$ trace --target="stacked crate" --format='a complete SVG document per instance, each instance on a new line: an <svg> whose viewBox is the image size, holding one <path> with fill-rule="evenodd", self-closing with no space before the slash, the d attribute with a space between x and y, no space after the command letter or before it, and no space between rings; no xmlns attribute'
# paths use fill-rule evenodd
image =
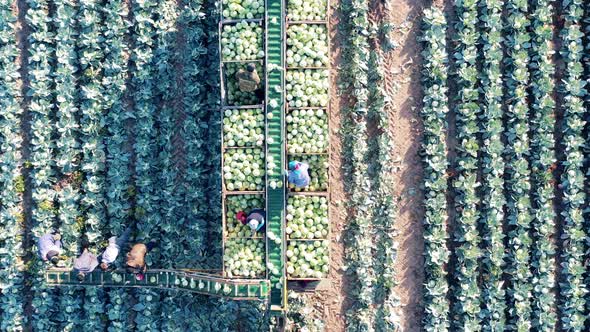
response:
<svg viewBox="0 0 590 332"><path fill-rule="evenodd" d="M265 208L266 164L266 118L264 110L264 94L246 93L240 91L236 74L250 63L254 63L261 80L260 91L265 89L265 61L264 1L255 0L248 2L248 8L223 0L219 29L221 65L220 72L221 76L222 164L222 214L223 242L223 276L230 278L266 278L266 253L265 232L259 232L252 236L250 229L237 220L236 216L239 211L243 211L247 214L254 208ZM247 52L243 49L251 49L254 42L254 51ZM239 168L247 172L236 172Z"/></svg>
<svg viewBox="0 0 590 332"><path fill-rule="evenodd" d="M287 246L286 255L288 280L298 280L311 281L326 278L328 274L329 230L328 208L329 204L328 178L329 160L329 95L330 73L329 49L330 45L328 20L329 16L329 5L327 0L287 0L287 13L285 38L286 48L286 148L287 162L296 161L308 163L311 180L309 187L299 189L290 184L288 189L286 213L286 228Z"/></svg>

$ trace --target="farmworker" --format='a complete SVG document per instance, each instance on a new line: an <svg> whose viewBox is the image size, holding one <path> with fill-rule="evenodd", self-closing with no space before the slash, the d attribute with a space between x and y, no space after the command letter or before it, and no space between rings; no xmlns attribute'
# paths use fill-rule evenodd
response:
<svg viewBox="0 0 590 332"><path fill-rule="evenodd" d="M59 256L62 250L61 235L57 234L48 233L41 236L38 240L38 246L39 254L43 261L50 261L56 267L60 260Z"/></svg>
<svg viewBox="0 0 590 332"><path fill-rule="evenodd" d="M309 166L307 163L295 161L290 161L288 165L289 169L287 175L288 173L288 183L295 185L295 187L299 188L303 188L308 186L310 182L309 170Z"/></svg>
<svg viewBox="0 0 590 332"><path fill-rule="evenodd" d="M134 273L137 280L143 280L145 271L147 273L147 267L145 261L145 257L146 253L152 250L155 245L155 241L150 241L147 245L140 243L135 244L127 254L126 259L126 268L128 273Z"/></svg>
<svg viewBox="0 0 590 332"><path fill-rule="evenodd" d="M249 63L244 71L244 68L239 69L235 76L238 81L238 85L241 92L254 92L259 89L259 85L261 81L256 70L256 67L254 63Z"/></svg>
<svg viewBox="0 0 590 332"><path fill-rule="evenodd" d="M127 242L129 236L131 231L131 227L128 227L120 237L113 236L108 239L109 243L101 256L101 262L100 267L103 271L107 271L109 268L109 264L112 264L116 259L122 246Z"/></svg>
<svg viewBox="0 0 590 332"><path fill-rule="evenodd" d="M253 237L258 231L264 230L265 224L265 211L262 209L253 209L247 217L243 211L238 212L237 217L243 224L248 226L251 229Z"/></svg>
<svg viewBox="0 0 590 332"><path fill-rule="evenodd" d="M84 248L83 252L79 257L75 259L74 264L74 269L78 271L77 277L79 281L83 281L86 275L94 271L95 268L99 265L97 257L86 248Z"/></svg>

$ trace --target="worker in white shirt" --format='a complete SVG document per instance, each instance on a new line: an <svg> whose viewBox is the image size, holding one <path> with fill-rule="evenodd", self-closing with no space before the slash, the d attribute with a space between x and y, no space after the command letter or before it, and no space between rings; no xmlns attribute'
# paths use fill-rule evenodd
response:
<svg viewBox="0 0 590 332"><path fill-rule="evenodd" d="M57 266L60 260L59 256L62 251L62 247L61 238L60 234L50 232L45 234L38 239L38 249L39 255L43 261L49 261L55 266Z"/></svg>
<svg viewBox="0 0 590 332"><path fill-rule="evenodd" d="M131 231L131 227L128 227L120 237L112 236L109 240L108 245L101 256L101 260L100 267L103 271L107 271L109 269L110 265L114 263L120 251L121 247L123 247L128 240Z"/></svg>

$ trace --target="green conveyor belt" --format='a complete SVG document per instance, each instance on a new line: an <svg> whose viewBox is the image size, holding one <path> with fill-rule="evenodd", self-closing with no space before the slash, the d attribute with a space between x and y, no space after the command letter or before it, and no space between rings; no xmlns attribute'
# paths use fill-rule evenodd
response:
<svg viewBox="0 0 590 332"><path fill-rule="evenodd" d="M54 269L45 271L45 281L48 286L63 287L69 286L114 287L143 287L183 291L207 295L225 297L243 300L267 300L269 295L269 280L241 279L227 279L209 274L188 272L175 270L148 270L143 280L139 281L133 275L122 270L110 272L95 271L86 276L85 280L81 283L77 278L77 272L69 269Z"/></svg>
<svg viewBox="0 0 590 332"><path fill-rule="evenodd" d="M268 262L280 273L274 274L269 270L269 276L271 288L271 295L270 299L271 313L276 314L283 313L287 306L286 292L285 246L286 244L284 232L285 198L284 177L282 173L285 168L284 102L285 98L283 94L285 90L284 77L284 51L283 47L284 23L284 5L282 0L266 0L266 39L267 91L266 112L273 115L267 118L267 136L270 140L267 144L267 156L272 157L278 169L273 170L273 174L266 177L269 183L274 182L278 184L277 188L267 187L267 211L268 221L267 232L275 235L281 241L267 240Z"/></svg>

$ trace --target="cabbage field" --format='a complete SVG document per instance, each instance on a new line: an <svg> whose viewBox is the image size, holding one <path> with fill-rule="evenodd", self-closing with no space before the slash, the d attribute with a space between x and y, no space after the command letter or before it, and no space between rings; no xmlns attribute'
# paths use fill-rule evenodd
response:
<svg viewBox="0 0 590 332"><path fill-rule="evenodd" d="M424 45L422 71L423 105L420 111L424 126L422 153L424 169L424 244L425 268L423 329L430 331L554 331L586 331L590 329L589 259L588 188L588 112L590 101L587 89L590 78L590 7L585 0L555 1L482 0L453 2L452 10L429 9L424 13L421 41Z"/></svg>
<svg viewBox="0 0 590 332"><path fill-rule="evenodd" d="M37 255L37 237L54 230L62 234L64 266L68 269L83 247L98 255L111 235L119 235L130 226L133 242L157 241L158 246L146 256L149 268L203 270L229 278L265 278L282 273L266 259L266 233L251 236L249 228L236 221L237 212L265 207L264 188L286 188L284 181L266 181L268 176L283 176L283 166L264 150L274 139L266 136L268 115L259 94L241 92L235 75L249 62L254 63L265 87L265 1L175 1L21 0L0 2L0 228L0 331L264 331L273 327L266 303L207 297L190 293L143 288L53 287L47 284L43 273L51 266ZM315 106L311 109L291 109L288 128L294 158L313 164L313 182L302 191L324 194L320 196L294 196L289 198L289 222L294 231L288 246L293 249L284 272L297 279L326 279L329 271L328 170L328 113L329 65L327 3L313 5L310 13L306 2L290 5L294 14L324 23L293 25L288 44L298 63L288 77L293 106ZM269 241L281 243L280 234L267 233ZM314 84L308 87L303 77L314 77ZM269 106L276 108L279 102L271 99ZM305 303L294 294L293 303ZM124 263L124 255L120 253L117 264ZM112 280L121 280L121 275L113 273Z"/></svg>
<svg viewBox="0 0 590 332"><path fill-rule="evenodd" d="M377 331L590 331L590 125L590 2L582 0L331 0L0 0L0 331ZM74 259L84 247L99 255L111 235L119 235L129 227L132 242L156 241L157 247L147 255L148 277L140 283L122 271L90 274L82 284L67 278ZM38 256L37 238L52 230L62 234L64 267L54 268ZM287 164L292 161L309 164L309 185L300 188L287 181ZM265 226L254 232L240 219L254 209L265 209ZM255 68L259 81L245 79L248 67ZM125 247L114 265L125 265Z"/></svg>

